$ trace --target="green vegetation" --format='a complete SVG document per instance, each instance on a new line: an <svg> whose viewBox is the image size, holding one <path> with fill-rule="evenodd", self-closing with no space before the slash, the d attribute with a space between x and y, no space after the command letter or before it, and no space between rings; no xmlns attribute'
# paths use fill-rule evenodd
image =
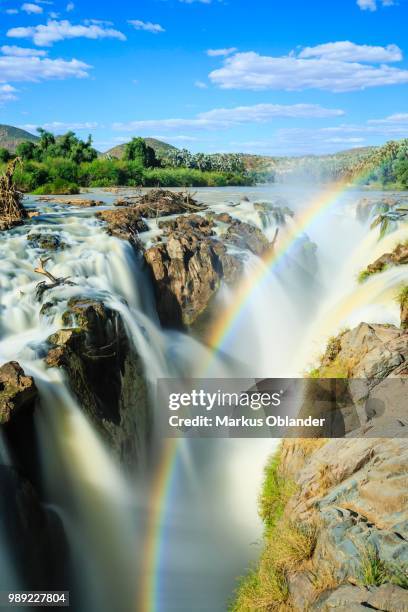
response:
<svg viewBox="0 0 408 612"><path fill-rule="evenodd" d="M361 552L361 562L358 579L362 586L381 586L382 584L389 583L399 586L404 589L408 589L408 565L404 566L400 564L387 562L381 559L376 548L372 545L368 545L366 549Z"/></svg>
<svg viewBox="0 0 408 612"><path fill-rule="evenodd" d="M270 460L265 472L265 478L262 494L260 498L260 514L265 524L265 548L257 568L253 570L245 577L241 581L237 590L236 598L230 607L231 612L241 612L245 610L278 610L282 612L291 608L288 602L289 594L287 578L288 572L300 570L304 564L312 555L316 544L317 532L315 523L295 523L285 513L285 506L296 490L296 485L280 471L280 453Z"/></svg>
<svg viewBox="0 0 408 612"><path fill-rule="evenodd" d="M68 194L79 193L81 187L145 186L160 187L228 186L253 184L254 178L246 173L239 164L225 163L222 171L220 163L211 169L178 166L174 167L167 167L157 158L154 150L142 138L135 138L125 146L123 159L100 157L92 145L91 136L85 142L77 138L73 132L57 137L42 129L38 129L40 136L36 142L26 141L19 143L15 153L24 161L16 171L15 176L16 184L21 191L39 194ZM10 156L0 151L0 169Z"/></svg>
<svg viewBox="0 0 408 612"><path fill-rule="evenodd" d="M408 189L408 138L397 141L389 141L384 146L374 149L370 155L357 164L353 171L353 175L357 177L361 176L361 182L382 186L390 186L397 189Z"/></svg>
<svg viewBox="0 0 408 612"><path fill-rule="evenodd" d="M401 306L407 302L408 300L408 285L404 285L399 291L397 295L397 300L400 305Z"/></svg>

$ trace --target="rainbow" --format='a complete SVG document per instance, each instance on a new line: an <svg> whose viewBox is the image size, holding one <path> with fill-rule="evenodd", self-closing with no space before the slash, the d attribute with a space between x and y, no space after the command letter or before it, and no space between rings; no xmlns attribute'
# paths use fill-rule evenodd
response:
<svg viewBox="0 0 408 612"><path fill-rule="evenodd" d="M208 343L211 348L209 359L203 365L201 373L197 376L205 377L214 359L224 350L235 331L253 293L267 278L271 271L282 259L294 243L317 218L337 203L342 195L352 186L349 181L341 180L331 184L316 197L309 207L297 217L294 231L282 237L276 247L268 251L263 258L264 266L260 266L255 274L244 280L235 293L234 303L223 312L212 328L208 337ZM170 504L172 485L180 441L176 439L167 439L162 455L162 459L156 476L151 505L151 517L146 539L144 579L137 607L138 612L159 612L160 607L159 594L159 575L165 536L164 531L165 517ZM354 183L362 182L369 172L365 170L354 178Z"/></svg>

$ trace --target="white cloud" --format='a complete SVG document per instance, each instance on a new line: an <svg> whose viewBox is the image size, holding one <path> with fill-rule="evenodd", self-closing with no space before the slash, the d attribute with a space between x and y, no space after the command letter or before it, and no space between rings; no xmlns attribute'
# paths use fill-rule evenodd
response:
<svg viewBox="0 0 408 612"><path fill-rule="evenodd" d="M59 17L59 13L52 11L49 13L49 17L52 19L58 19Z"/></svg>
<svg viewBox="0 0 408 612"><path fill-rule="evenodd" d="M0 83L10 82L35 82L52 79L64 79L72 77L77 78L83 78L88 76L88 70L92 67L83 62L75 59L67 61L62 59L53 59L36 57L0 56Z"/></svg>
<svg viewBox="0 0 408 612"><path fill-rule="evenodd" d="M7 32L7 36L11 38L30 38L37 46L50 46L54 43L62 40L82 37L90 39L113 38L120 40L126 40L126 36L120 31L98 25L75 25L66 20L59 21L51 20L45 25L40 25L29 27L20 27L12 28Z"/></svg>
<svg viewBox="0 0 408 612"><path fill-rule="evenodd" d="M323 58L335 61L379 63L386 62L393 62L402 60L402 53L400 48L393 44L388 45L385 47L380 46L360 45L347 41L334 42L318 45L314 47L306 47L298 55L299 58Z"/></svg>
<svg viewBox="0 0 408 612"><path fill-rule="evenodd" d="M376 0L357 0L357 5L359 6L361 10L365 10L374 11L377 9L376 2Z"/></svg>
<svg viewBox="0 0 408 612"><path fill-rule="evenodd" d="M20 9L28 14L39 14L43 13L43 8L37 4L27 3L23 3Z"/></svg>
<svg viewBox="0 0 408 612"><path fill-rule="evenodd" d="M233 47L229 48L217 49L209 49L206 51L207 55L211 57L227 56L237 51L237 48Z"/></svg>
<svg viewBox="0 0 408 612"><path fill-rule="evenodd" d="M196 87L200 89L207 89L208 87L208 86L205 82L198 80L194 82L195 86Z"/></svg>
<svg viewBox="0 0 408 612"><path fill-rule="evenodd" d="M91 131L96 129L100 126L95 122L83 122L85 123L76 122L70 123L54 121L49 123L41 124L28 124L20 125L19 127L28 131L35 131L39 126L46 130L52 131L53 133L60 134L66 133L68 131Z"/></svg>
<svg viewBox="0 0 408 612"><path fill-rule="evenodd" d="M408 128L408 113L396 113L382 119L374 119L367 122L368 124L379 125L403 125L405 124Z"/></svg>
<svg viewBox="0 0 408 612"><path fill-rule="evenodd" d="M159 24L155 24L150 22L146 22L139 20L129 20L128 23L133 26L136 30L141 30L149 32L154 34L161 33L165 32L165 29Z"/></svg>
<svg viewBox="0 0 408 612"><path fill-rule="evenodd" d="M75 4L73 2L69 2L66 6L66 12L72 12L75 8Z"/></svg>
<svg viewBox="0 0 408 612"><path fill-rule="evenodd" d="M19 11L16 9L7 9L6 8L5 13L9 15L13 15L18 14Z"/></svg>
<svg viewBox="0 0 408 612"><path fill-rule="evenodd" d="M255 52L247 52L236 54L225 59L223 67L211 72L209 76L213 83L224 89L272 90L277 89L292 91L314 88L337 92L360 90L370 87L408 83L408 70L399 69L383 64L379 66L373 66L355 62L330 59L323 57L312 58L308 59L293 55L277 57L267 56L262 56Z"/></svg>
<svg viewBox="0 0 408 612"><path fill-rule="evenodd" d="M0 49L3 54L8 56L23 57L32 57L36 56L39 57L43 57L47 55L47 51L43 50L27 48L24 48L12 45L13 46L3 45Z"/></svg>
<svg viewBox="0 0 408 612"><path fill-rule="evenodd" d="M142 120L125 123L116 123L112 126L115 130L132 132L136 131L169 130L190 129L209 130L226 129L238 125L249 123L261 123L270 121L275 118L321 118L334 117L343 115L344 111L337 109L327 109L319 105L305 104L287 105L259 104L252 106L242 106L229 109L221 108L202 113L191 119L176 118L152 120Z"/></svg>
<svg viewBox="0 0 408 612"><path fill-rule="evenodd" d="M205 4L210 4L212 0L180 0L178 1L183 3L190 4L197 2Z"/></svg>
<svg viewBox="0 0 408 612"><path fill-rule="evenodd" d="M14 94L18 91L15 88L10 85L6 83L7 84L0 85L0 104L4 103L5 102L11 101L16 99L16 95Z"/></svg>
<svg viewBox="0 0 408 612"><path fill-rule="evenodd" d="M360 8L362 10L367 10L373 12L377 10L377 0L357 0L357 4ZM386 7L395 5L395 4L394 0L381 0L381 4Z"/></svg>

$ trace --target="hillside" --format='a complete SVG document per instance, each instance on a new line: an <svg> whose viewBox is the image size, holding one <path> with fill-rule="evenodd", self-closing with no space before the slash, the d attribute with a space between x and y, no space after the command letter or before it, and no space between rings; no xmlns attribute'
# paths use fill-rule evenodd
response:
<svg viewBox="0 0 408 612"><path fill-rule="evenodd" d="M7 125L0 124L0 148L5 148L14 153L16 148L21 142L28 141L32 141L34 142L38 140L38 137L22 129Z"/></svg>
<svg viewBox="0 0 408 612"><path fill-rule="evenodd" d="M162 155L171 150L177 150L177 148L167 143L154 138L144 138L147 145L153 148L158 157ZM114 157L120 159L123 157L126 144L122 144L117 146L110 149L101 155L104 157L109 156Z"/></svg>

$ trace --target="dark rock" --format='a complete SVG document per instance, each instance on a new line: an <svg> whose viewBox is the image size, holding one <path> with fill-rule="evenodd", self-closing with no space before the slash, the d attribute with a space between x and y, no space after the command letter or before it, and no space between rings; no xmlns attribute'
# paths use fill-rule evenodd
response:
<svg viewBox="0 0 408 612"><path fill-rule="evenodd" d="M43 233L31 233L27 235L27 239L33 247L38 248L45 250L61 250L66 248L66 244L61 241L60 237L55 235Z"/></svg>
<svg viewBox="0 0 408 612"><path fill-rule="evenodd" d="M28 408L32 407L33 403L37 396L37 390L33 378L29 376L25 376L24 372L17 362L9 362L0 367L0 425L4 425L15 419L20 412Z"/></svg>
<svg viewBox="0 0 408 612"><path fill-rule="evenodd" d="M0 511L7 545L6 550L10 551L9 563L21 582L21 588L29 590L53 590L66 589L69 584L70 561L68 547L62 523L57 515L51 510L47 510L44 506L36 488L31 483L21 472L10 466L0 465L0 485L2 494L0 498ZM4 584L0 575L0 587L9 591L10 585Z"/></svg>
<svg viewBox="0 0 408 612"><path fill-rule="evenodd" d="M84 298L73 298L68 303L68 307L62 318L64 323L68 328L60 330L49 337L50 348L45 362L51 367L62 367L66 371L70 385L78 399L80 405L123 462L134 463L144 451L146 442L150 435L151 421L147 395L147 390L142 363L129 341L122 319L118 313L106 307L101 301Z"/></svg>
<svg viewBox="0 0 408 612"><path fill-rule="evenodd" d="M226 282L236 282L243 266L238 259L228 254L225 246L208 235L212 233L212 223L204 219L197 221L197 216L193 214L192 219L180 217L171 227L181 228L182 231L168 229L167 240L146 250L145 258L152 274L159 317L163 324L173 327L180 327L184 325L191 325L206 308L218 289L223 278Z"/></svg>
<svg viewBox="0 0 408 612"><path fill-rule="evenodd" d="M126 240L134 240L137 235L142 232L148 231L148 227L141 217L140 211L133 207L125 207L118 210L109 210L98 212L96 216L103 221L107 223L107 232L111 235Z"/></svg>
<svg viewBox="0 0 408 612"><path fill-rule="evenodd" d="M366 276L380 272L381 272L390 266L394 266L408 264L408 243L404 244L398 244L395 248L391 253L385 253L374 262L367 267L366 272Z"/></svg>
<svg viewBox="0 0 408 612"><path fill-rule="evenodd" d="M214 229L214 223L207 218L196 214L180 216L174 219L165 221L161 221L158 223L158 227L163 230L164 235L168 235L172 232L196 232L202 236L211 236L215 234Z"/></svg>
<svg viewBox="0 0 408 612"><path fill-rule="evenodd" d="M262 231L257 227L241 221L237 219L233 219L233 221L225 233L222 235L223 241L234 245L242 249L248 250L259 256L263 255L271 246Z"/></svg>

